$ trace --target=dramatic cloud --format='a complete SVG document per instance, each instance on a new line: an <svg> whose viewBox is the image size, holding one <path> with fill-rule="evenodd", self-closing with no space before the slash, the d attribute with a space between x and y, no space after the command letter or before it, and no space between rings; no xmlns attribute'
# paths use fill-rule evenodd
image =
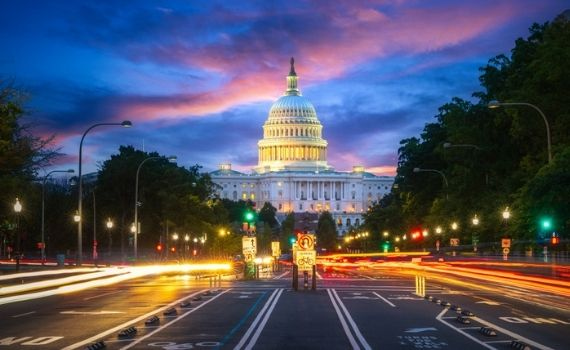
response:
<svg viewBox="0 0 570 350"><path fill-rule="evenodd" d="M252 1L166 2L150 0L133 2L100 1L54 2L19 1L8 4L0 14L0 43L10 51L0 54L0 77L12 77L31 91L31 116L42 135L56 134L56 141L71 161L76 152L81 134L93 123L132 120L136 127L128 131L96 128L87 140L86 169L95 170L95 164L115 152L119 145L125 143L166 154L176 154L188 164L200 163L210 170L225 161L232 162L235 168L246 171L257 163L257 145L271 102L282 94L290 56L296 56L302 91L313 103L325 128L325 137L329 142L329 163L339 170L350 170L352 165L361 164L378 173L394 173L399 139L416 135L437 111L438 107L454 96L468 98L478 88L477 69L498 53L507 53L517 37L524 36L531 23L550 20L564 9L564 2L559 0L537 1L528 0L430 1Z"/></svg>

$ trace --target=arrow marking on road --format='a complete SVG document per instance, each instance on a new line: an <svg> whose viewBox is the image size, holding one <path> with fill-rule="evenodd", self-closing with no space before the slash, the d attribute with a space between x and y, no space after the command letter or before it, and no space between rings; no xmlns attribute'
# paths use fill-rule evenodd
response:
<svg viewBox="0 0 570 350"><path fill-rule="evenodd" d="M417 333L427 331L437 331L437 329L433 327L427 327L423 328L414 328L408 329L404 332L409 333Z"/></svg>

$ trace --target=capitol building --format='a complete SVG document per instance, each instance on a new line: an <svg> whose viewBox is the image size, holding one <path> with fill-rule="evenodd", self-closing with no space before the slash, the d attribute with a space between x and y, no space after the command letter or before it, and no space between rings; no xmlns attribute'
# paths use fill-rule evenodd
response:
<svg viewBox="0 0 570 350"><path fill-rule="evenodd" d="M298 87L298 79L292 57L285 93L272 106L263 128L263 137L258 143L258 164L249 175L231 169L231 164L221 164L218 170L210 173L213 182L219 186L217 196L233 200L251 200L260 209L268 201L277 209L277 218L280 222L289 212L302 213L317 213L328 210L335 220L338 234L343 235L353 226L357 226L362 223L362 214L374 203L390 192L393 181L393 177L375 175L365 171L363 166L354 165L351 172L335 171L327 162L327 142L323 137L323 127L311 102L302 95Z"/></svg>

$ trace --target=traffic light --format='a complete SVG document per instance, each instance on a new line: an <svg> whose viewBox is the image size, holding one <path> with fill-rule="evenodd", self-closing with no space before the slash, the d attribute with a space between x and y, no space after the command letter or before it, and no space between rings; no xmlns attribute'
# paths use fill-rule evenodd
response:
<svg viewBox="0 0 570 350"><path fill-rule="evenodd" d="M390 243L389 241L385 241L382 246L383 248L383 250L385 253L389 251L390 247Z"/></svg>
<svg viewBox="0 0 570 350"><path fill-rule="evenodd" d="M289 241L291 245L294 245L296 242L296 238L294 237L290 237Z"/></svg>
<svg viewBox="0 0 570 350"><path fill-rule="evenodd" d="M551 243L552 245L556 245L560 243L560 238L557 236L553 236L551 239Z"/></svg>
<svg viewBox="0 0 570 350"><path fill-rule="evenodd" d="M157 252L160 252L158 253L162 252L163 248L163 245L159 243L160 244L157 244L156 248Z"/></svg>
<svg viewBox="0 0 570 350"><path fill-rule="evenodd" d="M552 220L549 218L542 218L540 222L540 225L543 230L548 230L552 228Z"/></svg>
<svg viewBox="0 0 570 350"><path fill-rule="evenodd" d="M245 216L244 214L245 221L250 222L252 222L254 219L255 215L250 211L246 211Z"/></svg>
<svg viewBox="0 0 570 350"><path fill-rule="evenodd" d="M171 247L170 250L172 253L176 252L176 248L175 247Z"/></svg>

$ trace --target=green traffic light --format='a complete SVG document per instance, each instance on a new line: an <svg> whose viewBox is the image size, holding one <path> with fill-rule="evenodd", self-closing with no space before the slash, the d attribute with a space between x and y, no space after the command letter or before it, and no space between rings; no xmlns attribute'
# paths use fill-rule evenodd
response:
<svg viewBox="0 0 570 350"><path fill-rule="evenodd" d="M545 229L550 229L552 227L552 223L550 219L542 219L541 224L542 228Z"/></svg>
<svg viewBox="0 0 570 350"><path fill-rule="evenodd" d="M246 212L245 217L246 221L252 221L254 217L254 214L250 212Z"/></svg>

